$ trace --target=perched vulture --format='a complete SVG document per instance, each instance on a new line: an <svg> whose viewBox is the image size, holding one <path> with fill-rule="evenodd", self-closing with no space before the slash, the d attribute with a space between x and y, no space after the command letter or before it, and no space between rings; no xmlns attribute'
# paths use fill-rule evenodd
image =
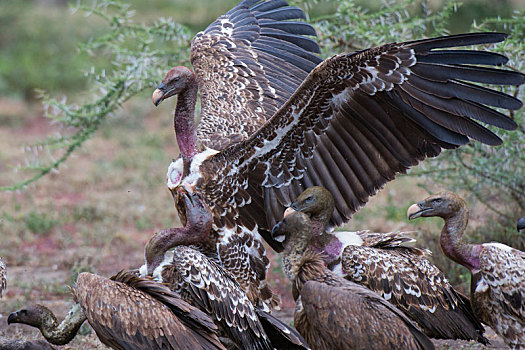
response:
<svg viewBox="0 0 525 350"><path fill-rule="evenodd" d="M429 337L447 339L473 339L485 344L489 341L482 336L484 328L474 315L468 298L457 291L451 286L442 272L426 258L426 250L400 245L414 240L397 232L382 234L365 231L351 232L326 232L326 227L334 208L334 199L330 192L322 187L310 187L300 194L285 213L286 217L290 212L299 211L307 215L311 221L312 229L310 236L311 249L322 254L328 267L338 275L374 291L398 308L422 328ZM286 237L274 237L284 241Z"/></svg>
<svg viewBox="0 0 525 350"><path fill-rule="evenodd" d="M166 285L186 301L212 317L224 335L228 338L240 349L308 349L309 347L297 332L262 309L264 304L257 306L252 303L247 294L227 271L223 269L213 257L208 257L200 252L197 248L178 244L186 242L185 236L202 235L201 230L207 229L208 235L211 229L212 215L204 202L199 198L198 194L191 194L178 187L179 203L184 203L184 210L187 221L185 227L176 229L168 234L158 233L153 236L145 247L145 256L146 264L139 270L142 275L152 274L156 281Z"/></svg>
<svg viewBox="0 0 525 350"><path fill-rule="evenodd" d="M514 349L525 348L525 253L500 243L469 244L463 241L462 237L468 223L469 211L467 204L460 196L451 192L441 192L411 206L408 210L407 214L410 220L420 217L431 217L435 216L443 218L445 222L440 238L441 248L446 256L469 269L472 275L471 282L471 300L473 310L477 318L488 325L504 338L507 345Z"/></svg>
<svg viewBox="0 0 525 350"><path fill-rule="evenodd" d="M57 345L67 344L75 336L83 322L87 319L102 343L114 349L157 349L162 350L175 349L226 349L220 342L216 334L218 328L207 315L183 301L177 295L161 284L150 280L137 277L134 273L124 271L109 279L88 273L80 273L72 293L76 301L60 325L52 312L42 305L33 305L9 315L7 324L22 323L38 328L49 343Z"/></svg>
<svg viewBox="0 0 525 350"><path fill-rule="evenodd" d="M300 9L288 6L284 0L244 0L194 38L191 47L191 62L195 71L180 66L171 69L153 94L153 101L156 105L170 96L178 95L174 118L175 130L181 154L168 168L168 187L173 190L180 185L200 194L214 214L213 233L210 237L222 265L231 272L245 290L255 289L268 294L263 282L268 265L261 236L278 251L283 248L269 237L269 231L280 218L286 206L307 187L317 185L327 187L335 198L335 210L330 221L334 225L341 225L386 183L427 157L437 156L443 149L457 148L473 139L489 145L500 145L501 139L475 120L507 130L517 128L515 121L490 107L515 110L521 108L522 101L503 93L476 84L521 85L525 76L519 72L492 68L507 63L507 58L501 54L455 47L495 43L504 40L507 35L502 33L472 33L400 43L391 43L361 51L336 55L322 62L316 55L320 47L308 36L316 33L310 25L295 20L305 17ZM200 90L201 112L199 125L195 128L194 113L198 90Z"/></svg>
<svg viewBox="0 0 525 350"><path fill-rule="evenodd" d="M7 286L7 269L5 264L2 258L0 256L0 299L3 295L4 290L6 290Z"/></svg>
<svg viewBox="0 0 525 350"><path fill-rule="evenodd" d="M327 268L322 254L311 250L309 241L311 237L312 226L309 217L301 212L293 212L284 218L273 230L276 236L286 235L282 257L283 272L289 277L293 284L293 295L296 302L294 325L313 349L434 349L432 342L399 310L371 290L338 276Z"/></svg>

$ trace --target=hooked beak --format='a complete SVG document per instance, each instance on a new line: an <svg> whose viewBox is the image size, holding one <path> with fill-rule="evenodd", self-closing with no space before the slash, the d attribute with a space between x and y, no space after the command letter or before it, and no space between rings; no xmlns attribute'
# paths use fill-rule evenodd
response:
<svg viewBox="0 0 525 350"><path fill-rule="evenodd" d="M422 216L427 212L431 210L433 208L425 208L423 202L419 202L410 206L407 211L407 215L409 220L412 220L418 218Z"/></svg>
<svg viewBox="0 0 525 350"><path fill-rule="evenodd" d="M285 211L283 215L283 219L290 214L295 211L297 211L294 208L290 207L288 207Z"/></svg>
<svg viewBox="0 0 525 350"><path fill-rule="evenodd" d="M8 317L7 321L8 325L12 323L18 323L19 319L18 318L18 312L12 312Z"/></svg>
<svg viewBox="0 0 525 350"><path fill-rule="evenodd" d="M155 106L157 106L161 103L164 98L165 93L164 92L164 91L158 88L154 91L154 92L152 96L152 101Z"/></svg>
<svg viewBox="0 0 525 350"><path fill-rule="evenodd" d="M152 96L152 101L155 106L158 106L164 99L166 95L167 89L166 85L163 81L157 88L154 92Z"/></svg>
<svg viewBox="0 0 525 350"><path fill-rule="evenodd" d="M282 220L281 222L278 222L273 228L271 234L272 239L276 241L281 243L285 241L286 237L287 236L283 233L281 232L283 231L282 229L285 224Z"/></svg>

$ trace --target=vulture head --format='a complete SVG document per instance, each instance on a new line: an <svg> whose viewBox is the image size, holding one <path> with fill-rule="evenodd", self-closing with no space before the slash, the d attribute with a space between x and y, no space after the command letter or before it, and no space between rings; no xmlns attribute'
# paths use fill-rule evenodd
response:
<svg viewBox="0 0 525 350"><path fill-rule="evenodd" d="M57 323L56 319L52 312L47 307L38 304L34 304L27 307L18 311L14 312L9 315L7 320L8 324L19 323L26 324L40 329L43 325L47 325L51 326Z"/></svg>
<svg viewBox="0 0 525 350"><path fill-rule="evenodd" d="M517 228L518 232L520 232L525 229L525 217L520 218L517 222Z"/></svg>
<svg viewBox="0 0 525 350"><path fill-rule="evenodd" d="M410 220L421 217L440 217L444 219L450 218L456 215L458 212L467 208L467 203L458 195L452 192L444 191L428 197L417 203L410 206L407 211L407 215Z"/></svg>
<svg viewBox="0 0 525 350"><path fill-rule="evenodd" d="M329 220L335 207L334 199L331 193L323 187L317 186L306 188L289 207L295 210L307 214L312 220L321 221L326 224Z"/></svg>
<svg viewBox="0 0 525 350"><path fill-rule="evenodd" d="M177 188L174 194L177 208L181 222L185 227L163 230L155 234L146 245L145 250L145 258L148 274L152 274L156 267L158 267L163 261L165 252L174 247L180 245L188 245L195 244L200 242L200 237L207 236L211 231L213 219L212 214L208 206L203 201L198 193L191 193L181 186Z"/></svg>
<svg viewBox="0 0 525 350"><path fill-rule="evenodd" d="M152 101L155 106L158 106L163 100L175 95L177 95L187 89L189 85L196 82L194 73L189 68L182 66L178 66L169 70L157 88L154 92L152 96Z"/></svg>
<svg viewBox="0 0 525 350"><path fill-rule="evenodd" d="M60 326L52 311L43 305L35 304L15 312L11 313L8 317L7 324L19 323L28 325L39 329L48 342L57 345L64 345L70 342L77 333L80 327L85 320L85 317L79 304L73 304L68 314Z"/></svg>
<svg viewBox="0 0 525 350"><path fill-rule="evenodd" d="M284 250L282 264L284 273L291 279L294 279L292 269L300 260L309 245L310 238L312 234L312 224L310 218L304 212L294 211L284 217L283 220L276 224L272 230L272 238L283 243Z"/></svg>

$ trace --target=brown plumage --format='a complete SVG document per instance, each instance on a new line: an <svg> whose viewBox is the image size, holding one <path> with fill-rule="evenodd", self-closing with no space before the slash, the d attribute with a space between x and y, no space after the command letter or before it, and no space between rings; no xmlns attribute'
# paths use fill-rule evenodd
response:
<svg viewBox="0 0 525 350"><path fill-rule="evenodd" d="M59 324L50 310L40 305L34 305L8 315L8 323L24 323L39 328L45 338L53 344L60 345L68 343L76 334L82 323L87 319L102 343L114 349L225 349L217 337L215 324L207 315L183 301L166 287L151 280L139 278L132 272L121 272L110 279L88 273L80 273L72 292L76 302L63 322Z"/></svg>
<svg viewBox="0 0 525 350"><path fill-rule="evenodd" d="M5 264L2 258L0 256L0 299L3 295L3 294L7 287L7 269Z"/></svg>
<svg viewBox="0 0 525 350"><path fill-rule="evenodd" d="M167 285L185 300L211 316L225 335L229 338L241 349L307 349L308 347L300 335L293 329L278 320L260 308L253 305L244 291L231 275L218 264L194 248L185 246L178 246L171 250L163 249L164 259L155 270L154 276L158 281Z"/></svg>
<svg viewBox="0 0 525 350"><path fill-rule="evenodd" d="M191 48L191 61L196 73L184 67L174 67L166 76L153 95L153 101L156 105L170 96L179 95L174 119L175 129L181 155L168 169L168 186L173 190L190 171L190 162L209 147L213 152L225 149L246 139L262 126L293 93L311 70L322 60L314 54L320 52L319 46L309 36L316 36L313 26L297 20L305 19L305 15L301 9L290 6L283 0L244 0L195 36ZM227 207L213 209L216 216L214 230L209 243L213 243L222 265L232 273L243 288L251 294L264 297L268 307L276 306L279 301L263 281L269 264L263 245L252 217L249 224L236 226L237 215L222 213ZM198 88L200 92L201 110L200 123L194 132L193 117ZM259 197L263 194L258 182L242 189ZM257 215L264 221L264 208L260 207ZM244 200L249 200L249 196L242 194ZM236 197L229 207L239 201ZM208 196L208 205L214 205Z"/></svg>
<svg viewBox="0 0 525 350"><path fill-rule="evenodd" d="M184 227L165 230L155 234L147 243L145 249L145 264L141 269L141 275L153 275L158 281L167 283L187 301L198 307L212 317L226 335L242 348L251 348L262 349L274 347L274 339L267 337L265 330L269 330L271 335L280 333L279 328L283 328L278 322L272 323L272 316L264 317L264 326L259 320L258 316L265 315L258 307L264 308L264 294L261 298L251 290L243 290L230 273L225 271L219 264L219 260L214 252L210 256L206 256L196 249L201 249L210 253L206 247L186 246L195 243L195 237L207 237L210 233L212 226L212 215L208 207L200 197L198 193L189 193L181 185L176 192L177 201ZM293 331L284 325L284 339L291 348L296 343L302 346L294 337Z"/></svg>
<svg viewBox="0 0 525 350"><path fill-rule="evenodd" d="M273 233L277 235L285 235L283 258L283 270L292 281L294 298L297 302L294 318L294 325L313 349L434 349L433 344L424 334L420 332L404 314L377 294L359 285L344 279L328 270L321 254L311 250L309 244L311 233L311 222L306 214L299 212L292 212L276 226Z"/></svg>
<svg viewBox="0 0 525 350"><path fill-rule="evenodd" d="M329 191L321 187L310 187L299 195L290 208L304 213L309 216L312 226L310 242L312 249L322 253L330 269L345 278L368 288L382 296L402 311L422 328L428 336L436 338L477 340L485 344L489 341L482 336L484 329L473 313L468 298L455 290L440 270L427 259L427 251L413 247L406 247L401 244L415 240L396 232L382 234L365 231L351 232L325 232L334 206L334 201Z"/></svg>
<svg viewBox="0 0 525 350"><path fill-rule="evenodd" d="M501 33L475 33L389 44L356 52L337 55L322 62L313 54L319 50L316 42L304 36L315 34L310 26L289 20L305 17L301 11L279 0L245 0L212 24L192 42L191 58L195 73L184 67L176 67L169 72L153 96L155 104L175 94L179 95L174 121L181 155L168 169L168 186L172 189L183 183L191 191L200 192L214 214L214 239L221 262L245 289L254 287L264 292L259 282L264 279L268 263L260 235L278 251L283 247L269 238L268 231L280 219L286 205L304 189L313 185L326 186L335 197L335 210L332 214L331 224L341 225L386 183L427 157L437 156L443 149L457 148L472 139L491 145L500 144L501 140L476 120L508 130L516 128L516 122L490 107L518 110L523 104L514 97L471 83L484 83L498 85L521 85L525 79L521 73L485 67L506 64L506 56L485 51L455 50L456 47L499 42L507 36ZM193 115L199 87L201 91L201 120L195 131Z"/></svg>
<svg viewBox="0 0 525 350"><path fill-rule="evenodd" d="M471 287L471 297L472 307L476 316L502 336L507 344L514 349L525 349L525 253L500 243L469 244L463 241L462 237L468 223L469 215L468 207L465 201L455 193L446 191L429 197L411 206L407 213L410 219L435 216L443 218L445 222L440 238L440 243L444 253L454 261L468 268L472 272Z"/></svg>

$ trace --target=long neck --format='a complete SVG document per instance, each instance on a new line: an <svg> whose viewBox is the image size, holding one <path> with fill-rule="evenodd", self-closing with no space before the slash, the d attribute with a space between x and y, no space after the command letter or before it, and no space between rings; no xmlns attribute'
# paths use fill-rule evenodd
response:
<svg viewBox="0 0 525 350"><path fill-rule="evenodd" d="M322 253L328 263L329 263L340 257L343 247L342 242L334 235L326 232L321 235L313 235L310 241L310 246L313 251L320 253Z"/></svg>
<svg viewBox="0 0 525 350"><path fill-rule="evenodd" d="M311 218L312 230L312 235L318 235L316 236L322 235L325 233L327 224L329 219L329 216L328 218L323 215L319 215Z"/></svg>
<svg viewBox="0 0 525 350"><path fill-rule="evenodd" d="M194 122L194 116L198 87L197 81L195 75L193 74L191 79L187 82L187 88L178 94L178 98L174 118L174 126L179 148L184 160L191 159L196 153L196 140Z"/></svg>
<svg viewBox="0 0 525 350"><path fill-rule="evenodd" d="M306 239L297 239L297 238L289 242L288 242L282 254L282 264L283 272L292 280L296 279L295 273L293 267L297 265L301 259L302 256L308 247L308 243Z"/></svg>
<svg viewBox="0 0 525 350"><path fill-rule="evenodd" d="M200 243L205 241L211 230L196 230L188 225L184 227L164 229L153 236L147 244L145 249L146 253L146 264L148 269L148 273L152 274L156 267L160 265L164 258L165 253L171 248L182 245L191 245Z"/></svg>
<svg viewBox="0 0 525 350"><path fill-rule="evenodd" d="M479 269L479 254L481 247L480 245L468 244L463 241L462 237L468 223L469 211L467 207L463 207L457 211L454 216L444 218L445 222L440 238L440 244L443 250L444 254L454 261L464 266L472 271Z"/></svg>
<svg viewBox="0 0 525 350"><path fill-rule="evenodd" d="M43 336L51 343L57 345L63 345L69 343L74 337L85 320L87 320L79 304L75 302L71 307L68 313L62 322L59 325L53 314L46 315L40 329Z"/></svg>

